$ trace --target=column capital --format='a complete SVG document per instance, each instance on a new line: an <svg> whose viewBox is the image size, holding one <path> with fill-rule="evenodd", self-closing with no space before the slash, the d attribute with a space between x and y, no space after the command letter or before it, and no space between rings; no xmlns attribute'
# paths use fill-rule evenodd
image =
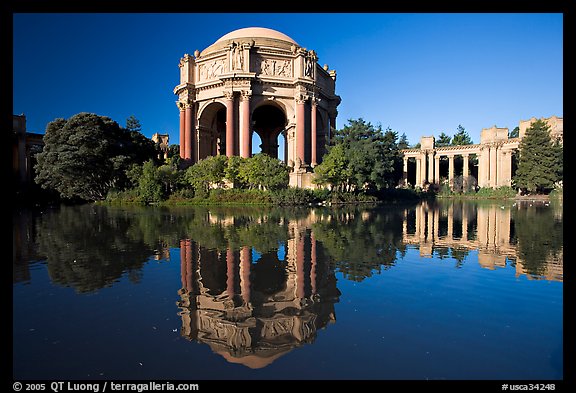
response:
<svg viewBox="0 0 576 393"><path fill-rule="evenodd" d="M240 95L241 101L245 101L250 100L252 95L252 91L250 90L242 90L241 93L241 97Z"/></svg>
<svg viewBox="0 0 576 393"><path fill-rule="evenodd" d="M229 101L232 101L234 96L234 92L232 91L224 91L223 94L225 99Z"/></svg>
<svg viewBox="0 0 576 393"><path fill-rule="evenodd" d="M296 104L301 105L305 103L308 99L310 97L306 94L301 93L297 93L294 98L296 102Z"/></svg>

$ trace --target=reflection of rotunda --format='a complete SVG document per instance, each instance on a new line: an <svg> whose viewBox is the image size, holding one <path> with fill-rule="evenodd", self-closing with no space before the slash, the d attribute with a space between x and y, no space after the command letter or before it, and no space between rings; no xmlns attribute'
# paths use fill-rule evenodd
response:
<svg viewBox="0 0 576 393"><path fill-rule="evenodd" d="M335 275L324 258L317 258L317 253L322 252L313 235L302 233L287 241L285 254L282 258L275 252L264 253L254 262L251 247L243 247L239 250L228 249L225 253L205 248L190 240L181 240L182 288L179 293L181 299L178 303L182 320L182 336L209 345L214 352L225 358L228 362L242 364L251 368L261 368L270 364L278 358L295 348L314 341L318 330L335 321L334 303L338 302L340 293L337 288Z"/></svg>
<svg viewBox="0 0 576 393"><path fill-rule="evenodd" d="M284 161L293 168L289 182L294 186L310 186L312 167L321 162L325 146L330 136L330 127L334 128L340 99L335 93L336 72L318 64L316 51L305 49L285 34L266 28L252 27L236 30L223 36L201 52L195 50L194 57L187 54L180 60L180 82L173 91L178 97L177 105L180 111L180 155L190 163L215 155L250 157L252 153L252 137L255 132L262 142L260 146L261 151L277 158L279 148L284 150ZM279 146L279 135L284 139L284 146Z"/></svg>

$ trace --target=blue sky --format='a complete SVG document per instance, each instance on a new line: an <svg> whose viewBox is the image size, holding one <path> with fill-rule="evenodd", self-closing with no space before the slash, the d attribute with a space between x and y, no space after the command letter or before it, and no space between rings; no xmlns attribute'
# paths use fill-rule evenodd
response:
<svg viewBox="0 0 576 393"><path fill-rule="evenodd" d="M520 120L532 117L563 116L563 15L559 13L527 13L403 14L399 13L253 14L87 13L83 14L15 13L13 17L13 114L26 114L28 131L43 133L48 123L58 117L67 118L79 112L90 112L108 116L124 126L127 116L134 115L141 121L143 134L150 138L154 132L169 133L171 143L178 143L179 116L172 88L179 83L178 63L183 54L206 48L224 34L239 28L255 26L276 29L291 37L302 46L317 51L320 65L326 64L337 71L336 93L341 96L337 125L340 129L348 119L362 118L376 125L406 134L411 144L417 143L422 135L454 134L461 123L474 141L478 143L481 129L493 126L515 128Z"/></svg>

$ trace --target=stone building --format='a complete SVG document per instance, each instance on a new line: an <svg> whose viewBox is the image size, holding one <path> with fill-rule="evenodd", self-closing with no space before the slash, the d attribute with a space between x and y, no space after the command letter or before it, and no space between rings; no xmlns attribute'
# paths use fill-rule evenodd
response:
<svg viewBox="0 0 576 393"><path fill-rule="evenodd" d="M151 140L156 144L159 150L159 157L157 158L163 159L167 159L168 157L169 141L169 135L167 134L154 133L152 136Z"/></svg>
<svg viewBox="0 0 576 393"><path fill-rule="evenodd" d="M253 133L257 134L262 142L260 150L278 159L278 150L283 149L285 163L291 167L290 186L311 187L312 168L321 162L325 146L330 136L330 129L336 127L337 108L341 98L335 94L336 71L318 64L318 56L314 50L308 50L283 33L270 29L258 27L250 27L233 31L221 37L201 52L196 50L193 56L186 54L180 61L180 82L173 90L178 97L177 104L180 114L180 156L191 164L209 156L220 155L250 157L253 150L252 141ZM283 136L284 146L278 146L279 135Z"/></svg>
<svg viewBox="0 0 576 393"><path fill-rule="evenodd" d="M452 188L455 176L455 168L454 163L456 157L462 157L462 173L465 180L471 176L472 170L470 164L472 156L477 159L477 166L475 170L478 186L494 188L505 186L511 186L513 173L512 164L512 155L516 153L519 148L520 142L529 127L537 119L533 117L529 120L519 122L519 138L509 138L509 128L499 128L495 126L488 128L482 128L480 136L480 143L467 145L436 147L433 135L421 137L420 148L403 149L403 183L408 185L409 167L409 161L415 162L414 179L414 185L422 187L427 184L440 184L440 160L447 156L449 164L447 177L448 183ZM549 118L542 118L550 128L551 137L563 142L563 118L553 116Z"/></svg>
<svg viewBox="0 0 576 393"><path fill-rule="evenodd" d="M13 180L16 187L20 189L30 186L33 182L33 176L34 154L41 151L44 145L43 134L28 132L26 126L26 116L22 114L20 115L13 115L12 148L12 166Z"/></svg>

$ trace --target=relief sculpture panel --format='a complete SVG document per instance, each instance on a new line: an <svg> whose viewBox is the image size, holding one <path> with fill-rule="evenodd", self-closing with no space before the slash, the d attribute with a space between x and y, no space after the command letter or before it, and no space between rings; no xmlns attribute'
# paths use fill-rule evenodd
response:
<svg viewBox="0 0 576 393"><path fill-rule="evenodd" d="M204 81L214 79L218 77L221 74L226 71L225 67L226 59L222 58L223 59L218 59L207 62L199 65L199 80Z"/></svg>
<svg viewBox="0 0 576 393"><path fill-rule="evenodd" d="M258 57L256 63L258 71L261 75L272 76L288 77L292 77L292 64L291 60L287 60L279 59Z"/></svg>

